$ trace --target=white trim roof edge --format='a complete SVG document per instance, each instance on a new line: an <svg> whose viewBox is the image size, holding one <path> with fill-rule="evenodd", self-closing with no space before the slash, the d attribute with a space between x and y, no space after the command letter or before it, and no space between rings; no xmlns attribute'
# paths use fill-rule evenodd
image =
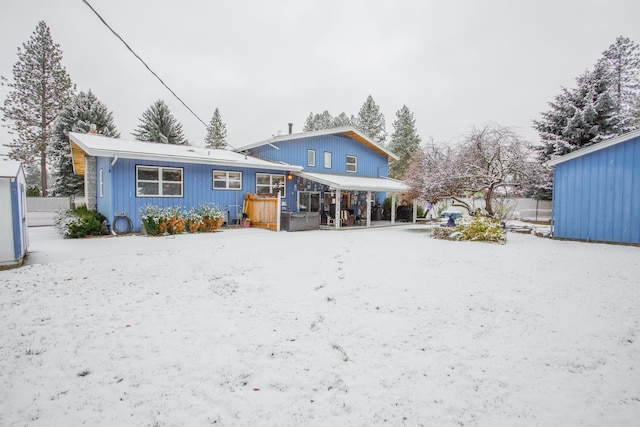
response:
<svg viewBox="0 0 640 427"><path fill-rule="evenodd" d="M294 172L295 175L335 188L339 188L343 190L364 191L395 192L404 192L409 190L409 187L401 181L390 178L362 176L356 176L308 172L303 171L301 172ZM379 183L391 182L397 185L392 186L376 185L358 184L342 184L338 181L343 177L346 179L357 179L365 182L368 180L375 181Z"/></svg>
<svg viewBox="0 0 640 427"><path fill-rule="evenodd" d="M233 160L210 158L199 156L180 155L157 153L148 153L141 151L126 150L114 148L107 149L90 147L77 136L87 135L71 132L68 138L89 155L99 157L113 157L117 155L120 159L143 160L149 160L190 163L193 164L206 164L249 168L254 169L269 169L287 171L298 171L303 169L302 167L281 162L274 162L250 156L249 157L257 161L244 163ZM146 142L107 137L101 136L108 139L121 140L130 143L151 144ZM205 150L207 148L199 147L191 147ZM176 146L177 147L185 147L185 152L189 146ZM239 153L234 154L243 155Z"/></svg>
<svg viewBox="0 0 640 427"><path fill-rule="evenodd" d="M352 126L344 126L344 127L324 129L314 131L295 133L277 136L243 146L236 148L235 151L239 152L265 145L274 144L272 143L300 139L304 139L319 136L343 134L347 132L354 132L394 160L398 160L399 158L396 154L374 141L358 129Z"/></svg>
<svg viewBox="0 0 640 427"><path fill-rule="evenodd" d="M546 162L547 165L552 166L598 151L632 139L640 136L640 129L638 129L600 142L595 144L558 157L550 160Z"/></svg>

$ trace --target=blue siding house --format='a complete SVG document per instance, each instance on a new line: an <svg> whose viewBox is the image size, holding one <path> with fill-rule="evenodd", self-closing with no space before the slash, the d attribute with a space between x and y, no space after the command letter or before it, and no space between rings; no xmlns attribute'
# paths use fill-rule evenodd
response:
<svg viewBox="0 0 640 427"><path fill-rule="evenodd" d="M238 152L245 152L257 157L274 161L280 161L301 166L302 170L293 172L288 178L287 192L283 196L285 209L294 212L317 212L321 215L323 224L339 227L356 223L369 226L372 220L381 219L382 204L389 192L395 200L395 195L405 192L409 189L404 183L388 178L389 163L397 160L397 156L353 127L338 128L278 136L238 148ZM395 220L395 209L391 209L391 223Z"/></svg>
<svg viewBox="0 0 640 427"><path fill-rule="evenodd" d="M111 221L118 216L126 215L132 222L133 231L139 231L141 226L140 208L149 205L163 207L178 206L190 209L205 203L215 204L233 219L242 214L245 193L273 193L279 191L286 175L301 170L298 166L264 160L232 151L224 150L116 139L93 134L69 133L74 173L85 176L85 198L89 209L96 209Z"/></svg>
<svg viewBox="0 0 640 427"><path fill-rule="evenodd" d="M553 223L553 237L589 241L631 244L640 244L640 131L634 131L596 144L549 161L549 165L554 166L553 207L552 219Z"/></svg>
<svg viewBox="0 0 640 427"><path fill-rule="evenodd" d="M22 264L28 249L28 239L26 217L26 179L22 164L17 161L0 161L0 269L16 267Z"/></svg>
<svg viewBox="0 0 640 427"><path fill-rule="evenodd" d="M318 221L336 228L346 225L370 225L388 193L395 194L407 191L407 185L388 178L388 165L396 156L355 129L349 127L281 136L246 146L234 151L153 143L110 138L94 134L69 133L74 172L85 176L85 197L89 208L96 209L112 221L123 215L129 216L134 231L140 230L141 222L139 211L143 206L152 205L161 207L180 206L189 209L205 203L211 203L228 212L230 220L242 215L245 194L280 194L281 202L279 209L285 212L312 214Z"/></svg>

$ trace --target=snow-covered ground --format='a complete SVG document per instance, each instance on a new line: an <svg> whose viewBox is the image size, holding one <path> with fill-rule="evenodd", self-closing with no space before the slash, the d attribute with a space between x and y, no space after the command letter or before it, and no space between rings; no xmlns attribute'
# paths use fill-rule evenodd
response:
<svg viewBox="0 0 640 427"><path fill-rule="evenodd" d="M383 229L278 233L255 229L226 230L219 233L156 238L140 236L61 240L51 228L30 229L32 255L24 268L0 272L0 426L202 426L378 426L633 426L640 421L640 248L558 241L511 233L507 245L431 240L427 234L407 231L418 227L410 225Z"/></svg>

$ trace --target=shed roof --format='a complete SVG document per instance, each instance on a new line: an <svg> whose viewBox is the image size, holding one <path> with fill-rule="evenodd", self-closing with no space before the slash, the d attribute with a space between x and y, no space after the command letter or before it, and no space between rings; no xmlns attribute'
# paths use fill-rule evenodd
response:
<svg viewBox="0 0 640 427"><path fill-rule="evenodd" d="M239 152L253 148L278 142L289 141L309 138L318 136L333 135L343 135L355 140L375 151L387 157L388 161L393 161L398 160L398 156L379 144L372 140L361 131L351 126L328 129L276 136L265 140L243 146L235 149Z"/></svg>
<svg viewBox="0 0 640 427"><path fill-rule="evenodd" d="M335 189L357 191L388 192L406 192L410 188L403 182L388 178L356 176L308 172L297 172L296 175L323 184Z"/></svg>
<svg viewBox="0 0 640 427"><path fill-rule="evenodd" d="M114 138L93 134L86 134L70 132L69 136L72 153L74 170L76 174L84 174L84 159L85 153L91 156L100 157L178 162L182 163L205 164L260 169L266 169L288 171L297 171L303 168L282 162L273 162L227 150L206 148L182 145L164 144Z"/></svg>
<svg viewBox="0 0 640 427"><path fill-rule="evenodd" d="M559 157L552 159L547 162L548 166L553 166L591 153L613 146L640 136L640 129L611 138L587 147L575 151Z"/></svg>
<svg viewBox="0 0 640 427"><path fill-rule="evenodd" d="M20 161L12 160L5 160L0 162L0 178L16 178L22 169L22 164Z"/></svg>

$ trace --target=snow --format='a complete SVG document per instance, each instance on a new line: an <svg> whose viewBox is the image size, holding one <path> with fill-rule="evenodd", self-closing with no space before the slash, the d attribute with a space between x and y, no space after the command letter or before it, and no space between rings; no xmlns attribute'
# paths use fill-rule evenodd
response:
<svg viewBox="0 0 640 427"><path fill-rule="evenodd" d="M509 233L507 245L432 240L415 225L364 230L279 233L256 229L236 229L207 234L155 238L139 236L62 240L51 228L30 228L31 254L25 267L0 273L0 425L133 425L297 426L301 425L566 426L635 425L640 417L640 248L559 241Z"/></svg>
<svg viewBox="0 0 640 427"><path fill-rule="evenodd" d="M0 178L15 178L18 174L22 164L18 161L12 160L0 160Z"/></svg>

